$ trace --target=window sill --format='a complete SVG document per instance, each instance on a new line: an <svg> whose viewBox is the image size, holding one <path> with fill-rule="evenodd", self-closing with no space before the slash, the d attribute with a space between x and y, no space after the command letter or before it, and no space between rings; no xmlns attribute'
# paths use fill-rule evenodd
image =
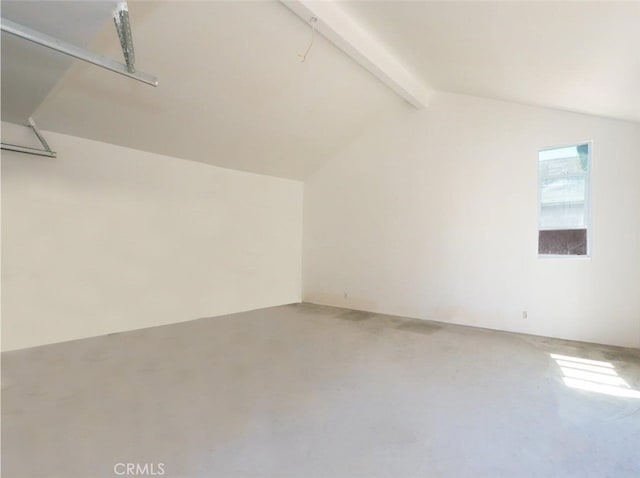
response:
<svg viewBox="0 0 640 478"><path fill-rule="evenodd" d="M545 254L538 254L537 257L542 260L552 260L556 259L572 260L576 260L580 261L591 260L591 255L577 255Z"/></svg>

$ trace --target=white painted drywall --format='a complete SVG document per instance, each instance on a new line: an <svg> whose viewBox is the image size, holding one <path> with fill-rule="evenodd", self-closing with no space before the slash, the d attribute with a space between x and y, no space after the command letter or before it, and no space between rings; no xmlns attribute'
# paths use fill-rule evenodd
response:
<svg viewBox="0 0 640 478"><path fill-rule="evenodd" d="M34 113L42 126L54 131L146 151L209 163L222 167L302 180L322 162L387 114L405 106L404 101L320 34L316 36L307 60L302 63L300 56L310 43L310 26L277 1L178 1L158 2L136 1L129 4L136 54L136 68L157 75L160 85L154 88L83 62L76 62ZM122 51L112 23L108 21L89 46L91 50L112 58L122 58ZM32 64L27 79L37 75L46 65Z"/></svg>
<svg viewBox="0 0 640 478"><path fill-rule="evenodd" d="M637 86L640 70L637 47L640 43L640 2L476 1L349 1L340 3L348 15L366 28L420 78L435 89L623 119L640 121L640 90Z"/></svg>
<svg viewBox="0 0 640 478"><path fill-rule="evenodd" d="M60 134L46 133L46 137L59 156L56 160L2 151L2 350L8 350L300 301L300 289L303 186L301 182L235 171ZM32 140L28 129L3 122L2 141L24 144Z"/></svg>
<svg viewBox="0 0 640 478"><path fill-rule="evenodd" d="M628 346L640 346L640 130L638 124L490 100L439 93L429 109L398 115L362 136L327 163L305 182L303 261L303 299L312 302L525 333ZM593 257L589 259L541 259L537 258L537 156L539 148L580 142L593 140Z"/></svg>

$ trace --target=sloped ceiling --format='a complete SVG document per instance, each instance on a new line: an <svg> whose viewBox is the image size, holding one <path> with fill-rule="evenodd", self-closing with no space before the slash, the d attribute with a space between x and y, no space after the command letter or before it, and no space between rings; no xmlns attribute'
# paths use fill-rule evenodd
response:
<svg viewBox="0 0 640 478"><path fill-rule="evenodd" d="M2 120L22 124L40 105L73 63L73 59L6 33L2 31L1 44L2 61L1 76L2 102ZM113 1L70 2L50 1L45 2L13 1L2 1L1 12L3 17L57 38L81 46L86 46L102 28L118 3Z"/></svg>
<svg viewBox="0 0 640 478"><path fill-rule="evenodd" d="M225 167L296 179L303 178L379 117L391 111L411 107L322 37L316 37L306 62L302 63L299 54L305 51L311 40L311 29L284 6L276 2L129 2L138 69L156 75L161 83L154 88L77 61L34 114L42 128ZM90 48L113 58L122 56L113 25L107 24L92 43Z"/></svg>
<svg viewBox="0 0 640 478"><path fill-rule="evenodd" d="M156 89L76 60L69 69L69 59L55 53L62 63L29 59L22 46L14 44L6 51L3 33L2 68L2 120L23 122L29 110L44 129L226 167L301 180L381 117L397 111L413 112L411 107L321 36L316 37L306 63L299 60L311 40L310 27L277 1L243 2L129 1L138 69L156 75L161 83ZM437 2L361 1L340 3L343 9L393 52L402 64L424 83L441 90L519 102L640 122L640 2ZM97 32L87 48L121 61L122 55L111 19L104 21L100 27L73 14L60 20L62 11L90 2L63 2L47 14L48 2L14 2L40 10L22 22L79 44ZM2 2L3 16L11 2ZM41 75L42 83L31 85ZM18 6L11 14L20 16Z"/></svg>
<svg viewBox="0 0 640 478"><path fill-rule="evenodd" d="M415 74L436 89L640 122L640 1L531 1L483 2L365 1L344 3L344 8L384 42L402 63L411 67Z"/></svg>

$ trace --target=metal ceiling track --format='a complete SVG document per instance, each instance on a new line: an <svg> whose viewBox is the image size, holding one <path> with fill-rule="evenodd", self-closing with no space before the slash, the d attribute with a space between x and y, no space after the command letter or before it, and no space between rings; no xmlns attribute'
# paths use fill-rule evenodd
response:
<svg viewBox="0 0 640 478"><path fill-rule="evenodd" d="M123 64L109 58L84 49L4 18L0 18L0 30L45 47L128 77L155 87L159 84L156 77L145 73L136 71L134 65L135 57L129 19L128 10L126 2L121 2L114 13L114 21L126 63Z"/></svg>
<svg viewBox="0 0 640 478"><path fill-rule="evenodd" d="M6 143L0 143L0 149L22 153L48 157L53 158L57 158L57 153L51 150L51 149L39 130L34 120L30 117L28 120L28 125L32 130L42 145L43 149L40 149L15 145Z"/></svg>

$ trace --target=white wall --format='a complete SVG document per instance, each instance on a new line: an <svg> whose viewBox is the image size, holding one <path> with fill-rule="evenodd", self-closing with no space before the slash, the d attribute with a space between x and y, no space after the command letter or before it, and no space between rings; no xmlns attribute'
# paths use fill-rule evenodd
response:
<svg viewBox="0 0 640 478"><path fill-rule="evenodd" d="M484 327L611 344L640 347L640 125L496 101L440 93L428 110L405 112L362 136L324 166L305 183L303 278L303 297L305 301ZM540 148L593 140L593 259L537 259L537 153ZM521 318L525 309L529 319Z"/></svg>
<svg viewBox="0 0 640 478"><path fill-rule="evenodd" d="M300 182L240 172L49 132L46 137L59 156L56 160L2 151L2 350L14 349L300 301L302 213L303 186ZM3 122L2 141L21 144L32 140L28 129Z"/></svg>

